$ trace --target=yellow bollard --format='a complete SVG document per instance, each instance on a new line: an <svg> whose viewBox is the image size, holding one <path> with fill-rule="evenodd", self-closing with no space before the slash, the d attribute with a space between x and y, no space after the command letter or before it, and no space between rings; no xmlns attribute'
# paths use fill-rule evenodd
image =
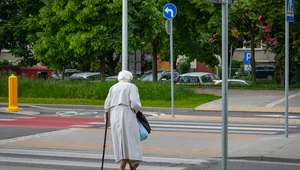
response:
<svg viewBox="0 0 300 170"><path fill-rule="evenodd" d="M8 112L18 112L20 110L18 106L18 79L13 73L8 79L9 82L8 83L9 94L8 98L9 102L9 105L7 109Z"/></svg>

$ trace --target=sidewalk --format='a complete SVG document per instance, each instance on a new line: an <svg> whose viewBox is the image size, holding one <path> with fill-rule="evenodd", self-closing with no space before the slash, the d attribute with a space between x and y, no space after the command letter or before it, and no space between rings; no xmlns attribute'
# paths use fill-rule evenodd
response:
<svg viewBox="0 0 300 170"><path fill-rule="evenodd" d="M228 91L228 111L236 111L259 112L269 112L280 113L278 112L285 113L285 92L281 90L236 90L232 89ZM289 113L300 113L300 90L295 90L293 91L289 91L288 103L289 105ZM194 108L195 110L218 111L222 111L222 98L217 100L203 104ZM209 90L198 90L198 93L202 93L211 94L222 96L222 92L221 89L217 89Z"/></svg>
<svg viewBox="0 0 300 170"><path fill-rule="evenodd" d="M156 158L150 161L154 162L160 161L160 158L169 158L169 160L175 159L178 161L186 161L187 159L196 160L202 160L214 158L218 159L222 158L222 134L182 132L173 132L153 131L150 135L148 139L142 142L142 148L144 157ZM0 140L0 146L1 150L28 150L30 155L30 150L39 151L56 151L70 153L92 154L102 156L104 129L86 128L73 128L51 132L4 140ZM300 163L300 133L298 134L291 134L288 139L283 135L264 136L252 134L228 134L228 159L234 159L281 162ZM110 130L108 130L106 153L108 159L114 160ZM175 121L192 119L195 120L202 118L199 116L175 116ZM170 119L171 115L164 115L166 116L149 117L149 120L161 120Z"/></svg>
<svg viewBox="0 0 300 170"><path fill-rule="evenodd" d="M147 140L142 142L144 156L163 158L178 158L183 157L195 160L205 158L222 158L222 134L194 133L172 132L167 132L153 131ZM300 163L300 132L289 135L289 138L285 138L284 134L278 135L266 136L243 134L228 134L228 155L229 159L239 159L263 161L285 162ZM57 150L67 152L93 153L102 154L104 129L78 129L74 128L47 133L0 141L0 149L17 149L42 150ZM243 91L243 93L237 90L230 90L228 98L228 111L235 111L262 112L277 112L284 113L285 106L284 101L284 91L262 92L264 91ZM289 93L289 108L291 113L300 113L300 91L293 91ZM222 110L222 98L196 107L195 110ZM77 106L55 105L55 107L79 109L89 108L90 109L102 109L102 106L97 107L85 106L85 107ZM194 120L201 119L201 116L192 116L178 115L172 119L179 120ZM110 135L108 135L106 152L109 158L113 159L112 145ZM155 111L161 113L170 113L170 108L146 108L147 111ZM149 120L162 120L171 119L170 114L150 117ZM5 104L0 104L0 112L4 112L3 108ZM174 110L183 113L187 109L176 109ZM215 90L210 93L220 94L220 91ZM299 119L293 119L294 123L300 121ZM50 105L38 105L42 108ZM23 108L27 105L21 105ZM159 160L151 160L155 162Z"/></svg>

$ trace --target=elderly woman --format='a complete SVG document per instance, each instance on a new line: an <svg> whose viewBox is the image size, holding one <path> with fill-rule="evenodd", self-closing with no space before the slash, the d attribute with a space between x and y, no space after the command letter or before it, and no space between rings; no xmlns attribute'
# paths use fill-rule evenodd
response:
<svg viewBox="0 0 300 170"><path fill-rule="evenodd" d="M120 170L125 170L126 164L128 163L131 170L134 170L138 167L139 163L142 159L142 154L138 124L135 112L140 111L141 107L140 99L138 89L135 85L131 83L133 76L131 72L125 70L118 73L118 79L119 82L112 86L109 91L108 95L105 101L104 109L110 111L110 118L111 130L113 146L115 157L116 162L120 162Z"/></svg>

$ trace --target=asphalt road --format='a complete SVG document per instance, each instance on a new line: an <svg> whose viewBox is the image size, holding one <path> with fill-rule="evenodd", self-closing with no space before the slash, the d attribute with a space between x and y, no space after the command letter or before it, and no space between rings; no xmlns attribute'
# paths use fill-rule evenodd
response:
<svg viewBox="0 0 300 170"><path fill-rule="evenodd" d="M101 110L73 109L65 109L53 108L53 110L40 108L38 109L37 108L26 109L30 114L30 111L38 112L38 115L24 115L0 113L0 140L24 136L48 132L70 128L98 128L104 126L103 111ZM177 110L175 113L175 117L180 115L189 116L198 116L203 117L203 119L194 121L192 120L178 122L174 119L158 120L150 120L153 130L162 131L175 131L196 132L217 133L221 133L221 122L212 119L206 120L207 117L215 117L220 119L222 113L218 111L196 111L189 109L184 110ZM229 124L229 133L247 133L268 135L275 134L284 134L284 124L280 123L275 123L269 122L266 126L266 122L249 123L237 120L232 120ZM270 119L283 118L285 114L277 113L262 113L240 112L229 112L228 115L230 117L246 119L253 118ZM290 123L290 133L297 133L300 129L299 124L294 124ZM145 112L147 117L160 116L160 114L156 112ZM296 120L300 119L300 115L290 113L290 120Z"/></svg>
<svg viewBox="0 0 300 170"><path fill-rule="evenodd" d="M101 159L93 158L88 159L86 158L79 158L59 157L61 156L54 157L44 156L36 155L38 156L22 155L24 156L9 154L0 154L0 169L3 170L41 170L39 169L48 170L99 170L101 166ZM219 159L199 159L198 162L200 163L193 163L185 164L177 163L155 162L142 162L138 169L145 170L210 170L218 170L222 169L222 161ZM228 169L233 170L299 170L300 164L284 163L264 162L250 161L228 160ZM119 170L119 164L112 161L105 161L104 166L104 170Z"/></svg>
<svg viewBox="0 0 300 170"><path fill-rule="evenodd" d="M38 108L28 108L26 113L36 113L19 115L15 114L0 113L0 170L38 170L42 169L49 170L57 169L66 170L88 170L99 169L101 166L101 161L100 154L91 153L88 157L88 153L82 152L77 154L66 150L63 154L51 149L41 151L37 149L23 148L20 145L20 149L29 149L27 153L14 147L14 152L5 152L6 148L1 148L1 144L10 140L17 141L23 137L41 134L47 132L54 132L59 130L79 127L86 129L103 129L103 110L94 109L90 110L86 109L66 109L54 108L50 109ZM200 111L186 110L182 109L175 112L175 117L183 116L192 117L192 119L184 120L180 120L169 118L162 118L169 115L162 114L155 112L146 112L154 132L179 132L193 134L198 134L202 133L204 138L206 134L221 134L221 112L217 111ZM235 134L267 136L284 134L284 124L281 122L271 121L283 117L282 113L260 113L238 112L229 112L229 134ZM220 159L212 159L200 157L191 157L183 155L178 155L174 158L166 158L166 156L158 154L145 154L144 159L146 161L141 164L140 169L147 170L191 170L200 169L211 170L218 170L222 168L222 163ZM255 161L246 161L228 160L228 169L233 170L300 170L300 164L259 162ZM290 133L297 133L300 129L300 124L292 123L293 121L298 122L300 118L299 114L290 114ZM105 159L105 169L110 170L118 169L118 164L111 159ZM178 139L185 143L186 147L191 148L196 145L200 145L198 140L188 141L187 137L186 139ZM160 142L170 142L172 135L167 139L160 139ZM261 121L257 122L253 122L254 119ZM155 140L155 135L151 137Z"/></svg>

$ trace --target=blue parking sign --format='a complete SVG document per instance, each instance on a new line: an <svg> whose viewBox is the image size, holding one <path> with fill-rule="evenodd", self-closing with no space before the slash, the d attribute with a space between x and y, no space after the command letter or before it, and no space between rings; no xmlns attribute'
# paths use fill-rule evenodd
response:
<svg viewBox="0 0 300 170"><path fill-rule="evenodd" d="M250 65L251 63L251 52L244 52L244 65Z"/></svg>

